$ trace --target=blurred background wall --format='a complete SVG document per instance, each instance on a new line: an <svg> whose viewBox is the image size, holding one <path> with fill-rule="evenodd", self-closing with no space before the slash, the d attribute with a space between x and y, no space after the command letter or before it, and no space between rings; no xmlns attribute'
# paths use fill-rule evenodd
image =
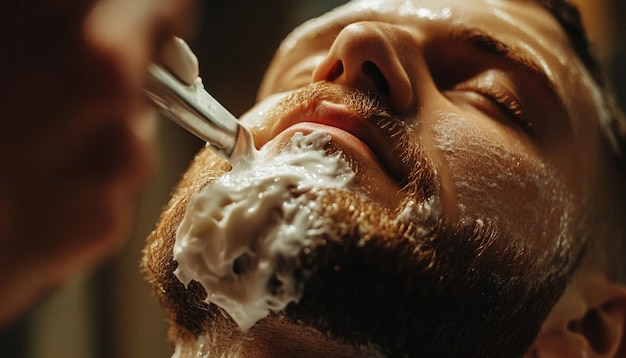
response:
<svg viewBox="0 0 626 358"><path fill-rule="evenodd" d="M166 331L163 312L151 296L149 287L139 271L138 265L145 239L154 226L162 207L168 200L170 191L193 156L203 143L166 120L162 120L159 134L160 164L159 172L138 203L138 222L134 233L123 251L96 271L81 273L41 302L31 313L7 331L0 334L0 357L31 358L139 358L143 357L160 358L170 357L173 351L165 341ZM201 75L206 89L238 117L254 103L255 93L263 72L279 42L289 30L304 20L326 11L345 0L269 0L263 1L237 0L219 1L205 0L198 15L200 19L197 35L189 41L200 60ZM626 78L626 11L623 0L577 0L590 27L590 35L597 43L602 60L610 66L615 86L620 93L623 107Z"/></svg>

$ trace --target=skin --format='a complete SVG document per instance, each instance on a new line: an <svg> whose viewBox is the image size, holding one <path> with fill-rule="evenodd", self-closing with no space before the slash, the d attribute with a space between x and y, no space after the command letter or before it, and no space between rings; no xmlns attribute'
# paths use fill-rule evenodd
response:
<svg viewBox="0 0 626 358"><path fill-rule="evenodd" d="M141 92L146 67L163 43L175 31L181 35L189 32L188 21L181 21L190 9L190 1L163 2L145 1L74 1L6 4L0 32L5 41L0 67L2 83L0 130L0 286L3 296L0 306L0 329L22 313L42 295L77 271L92 267L111 255L124 243L133 220L135 199L154 169L153 145L155 113L144 100Z"/></svg>
<svg viewBox="0 0 626 358"><path fill-rule="evenodd" d="M602 115L597 89L584 68L570 48L565 35L551 15L533 1L473 0L421 1L355 1L296 29L282 44L268 70L259 92L258 104L241 118L253 131L257 148L268 144L279 150L295 131L327 130L334 137L328 150L340 150L357 174L353 189L391 212L399 212L403 203L403 187L412 170L409 164L398 159L391 139L377 136L367 123L354 123L343 107L332 100L312 99L302 106L287 99L311 83L325 82L357 89L375 96L384 103L395 120L401 121L415 143L419 143L437 171L439 209L442 220L466 222L489 220L511 235L506 238L538 260L546 253L561 254L569 264L566 270L571 270L580 252L585 234L576 231L579 222L592 210L595 186L602 180L601 167L608 152L598 124ZM222 344L243 347L243 355L283 346L285 354L298 352L278 343L288 340L310 348L311 356L328 344L304 327L273 329L287 323L271 318L255 327L246 335L236 333L236 328L226 322L219 332ZM194 178L202 171L201 162L190 171L181 185L183 198L188 194ZM451 34L472 33L472 40L451 40Z"/></svg>
<svg viewBox="0 0 626 358"><path fill-rule="evenodd" d="M439 179L442 216L451 220L489 218L505 228L532 250L544 251L554 247L555 241L575 224L565 218L582 217L581 206L590 198L597 169L605 150L598 123L597 103L583 99L594 98L596 91L583 66L571 52L566 39L558 25L545 10L532 2L396 1L387 2L366 1L352 3L342 9L300 27L284 42L267 72L259 93L259 104L241 118L256 132L256 144L260 147L276 135L286 141L292 132L308 125L297 124L286 130L280 115L269 119L257 113L267 113L265 100L272 103L285 94L310 82L329 81L377 94L389 105L394 116L407 124L415 141L421 144L435 165ZM372 154L349 146L355 139L334 131L335 145L354 161L360 163L356 181L360 191L387 207L400 203L398 175L407 175L408 166L384 157L385 166L367 156ZM511 60L468 44L450 44L447 37L459 27L477 29L502 41L515 56L527 58L536 69L523 68ZM383 74L391 90L391 95L381 94L371 77L363 74L360 65L367 60L374 62ZM503 102L522 112L521 119L513 118L487 98L492 91L506 93ZM345 72L333 79L333 65L342 60ZM384 148L390 148L390 144L373 143ZM400 16L411 11L418 16ZM501 205L511 200L519 205Z"/></svg>

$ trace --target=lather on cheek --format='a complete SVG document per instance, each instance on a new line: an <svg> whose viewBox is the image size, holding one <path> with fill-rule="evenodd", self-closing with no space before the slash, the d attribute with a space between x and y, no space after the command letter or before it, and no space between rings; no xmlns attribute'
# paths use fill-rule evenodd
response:
<svg viewBox="0 0 626 358"><path fill-rule="evenodd" d="M488 219L519 237L532 237L537 242L547 242L549 238L559 233L566 224L565 199L561 182L553 170L535 155L531 147L511 130L458 117L451 116L439 122L433 127L437 149L441 151L450 169L457 195L461 219Z"/></svg>

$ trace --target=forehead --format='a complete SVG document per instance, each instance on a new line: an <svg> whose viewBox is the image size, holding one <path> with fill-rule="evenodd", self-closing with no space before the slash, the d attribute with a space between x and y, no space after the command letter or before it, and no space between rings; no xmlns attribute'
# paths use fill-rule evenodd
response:
<svg viewBox="0 0 626 358"><path fill-rule="evenodd" d="M330 45L329 41L344 27L351 23L362 21L378 21L401 25L411 29L416 37L430 37L443 34L455 28L477 28L492 33L512 47L520 47L535 56L547 73L551 72L556 65L567 66L572 57L568 42L559 25L547 11L533 0L354 0L325 15L309 21L292 32L283 43L278 52L278 57L285 55L296 57L302 52L309 52L326 48Z"/></svg>
<svg viewBox="0 0 626 358"><path fill-rule="evenodd" d="M451 19L458 20L465 18L470 19L475 18L500 20L499 24L511 22L519 24L523 22L527 25L540 26L554 22L548 12L534 0L353 0L314 20L301 26L301 30L305 31L314 28L320 29L326 23L363 20L372 20L401 22L405 20L411 23L417 20L425 20L434 21Z"/></svg>

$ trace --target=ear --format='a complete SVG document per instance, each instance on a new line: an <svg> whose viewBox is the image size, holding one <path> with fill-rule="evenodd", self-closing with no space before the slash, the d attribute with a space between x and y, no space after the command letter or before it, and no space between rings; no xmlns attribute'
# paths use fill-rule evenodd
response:
<svg viewBox="0 0 626 358"><path fill-rule="evenodd" d="M626 287L620 284L608 280L604 274L598 273L579 272L575 276L547 318L543 325L540 333L527 357L558 357L562 358L573 357L626 357Z"/></svg>

